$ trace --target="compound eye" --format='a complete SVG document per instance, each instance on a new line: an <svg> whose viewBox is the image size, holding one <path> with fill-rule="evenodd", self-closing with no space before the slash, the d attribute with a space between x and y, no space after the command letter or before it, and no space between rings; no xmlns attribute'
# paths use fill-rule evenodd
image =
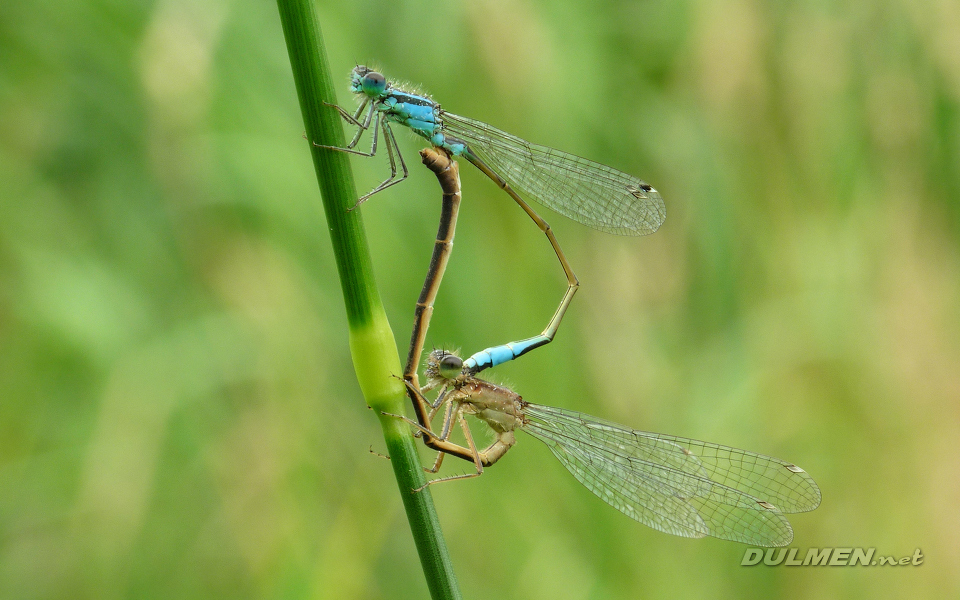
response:
<svg viewBox="0 0 960 600"><path fill-rule="evenodd" d="M461 358L454 355L445 355L439 362L439 368L441 376L447 379L451 379L457 377L460 373L463 366L463 362Z"/></svg>
<svg viewBox="0 0 960 600"><path fill-rule="evenodd" d="M375 71L371 71L364 76L361 83L364 93L374 96L381 94L385 91L386 85L386 81L383 75Z"/></svg>

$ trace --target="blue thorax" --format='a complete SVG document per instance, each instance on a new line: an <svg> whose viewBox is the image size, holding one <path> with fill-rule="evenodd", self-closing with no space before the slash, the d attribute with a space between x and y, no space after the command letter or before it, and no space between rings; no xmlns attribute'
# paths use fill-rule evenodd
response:
<svg viewBox="0 0 960 600"><path fill-rule="evenodd" d="M465 153L466 145L461 141L447 138L443 133L443 124L440 115L440 106L427 96L413 93L394 87L379 73L364 66L356 66L351 75L351 89L354 93L366 95L374 104L376 110L382 113L387 121L406 126L414 132L429 141L435 146L445 148L456 156Z"/></svg>

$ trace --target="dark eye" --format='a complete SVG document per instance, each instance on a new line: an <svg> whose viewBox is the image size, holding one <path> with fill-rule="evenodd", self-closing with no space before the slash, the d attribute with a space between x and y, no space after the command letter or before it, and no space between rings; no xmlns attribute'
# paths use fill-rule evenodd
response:
<svg viewBox="0 0 960 600"><path fill-rule="evenodd" d="M455 355L451 354L445 354L439 361L438 369L440 377L450 380L459 377L461 373L463 363L462 359Z"/></svg>
<svg viewBox="0 0 960 600"><path fill-rule="evenodd" d="M375 88L379 88L385 83L385 79L383 75L377 72L370 72L365 76L366 84L371 86Z"/></svg>
<svg viewBox="0 0 960 600"><path fill-rule="evenodd" d="M452 370L459 371L462 367L462 359L456 356L448 355L441 360L441 367L445 370Z"/></svg>

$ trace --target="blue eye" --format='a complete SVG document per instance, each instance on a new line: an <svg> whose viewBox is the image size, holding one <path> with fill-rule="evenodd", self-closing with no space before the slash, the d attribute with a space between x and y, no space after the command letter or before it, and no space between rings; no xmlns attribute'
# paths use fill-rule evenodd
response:
<svg viewBox="0 0 960 600"><path fill-rule="evenodd" d="M361 82L361 86L364 93L370 96L377 96L383 93L386 87L386 81L383 75L375 71L371 71L364 76Z"/></svg>

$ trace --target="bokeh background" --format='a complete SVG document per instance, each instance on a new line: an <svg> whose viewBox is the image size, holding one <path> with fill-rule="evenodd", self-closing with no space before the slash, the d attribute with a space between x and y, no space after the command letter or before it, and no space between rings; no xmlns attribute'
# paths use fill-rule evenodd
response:
<svg viewBox="0 0 960 600"><path fill-rule="evenodd" d="M420 84L451 110L639 175L661 189L669 215L660 232L644 239L607 236L546 212L583 283L555 343L491 374L532 401L572 408L644 429L714 441L786 458L810 471L825 498L816 512L791 517L801 556L811 547L873 547L883 556L925 555L922 567L740 567L744 545L674 538L632 522L581 487L539 442L527 437L484 477L433 489L464 595L469 598L946 597L960 593L960 402L960 5L950 0L760 2L755 0L392 2L320 2L330 63L343 77L339 101L351 106L346 75L357 62L374 62L390 76ZM384 450L377 420L365 407L352 371L341 295L275 4L210 0L35 2L0 5L0 598L423 598L427 593L389 464L367 450ZM562 274L543 237L509 199L467 164L463 166L464 202L454 251L427 344L471 350L540 332L565 289ZM413 170L409 179L362 207L381 292L402 352L435 234L440 197L434 178L416 162L421 141L405 133L399 141ZM388 163L383 158L352 161L361 193L383 179ZM446 475L470 469L448 459Z"/></svg>

